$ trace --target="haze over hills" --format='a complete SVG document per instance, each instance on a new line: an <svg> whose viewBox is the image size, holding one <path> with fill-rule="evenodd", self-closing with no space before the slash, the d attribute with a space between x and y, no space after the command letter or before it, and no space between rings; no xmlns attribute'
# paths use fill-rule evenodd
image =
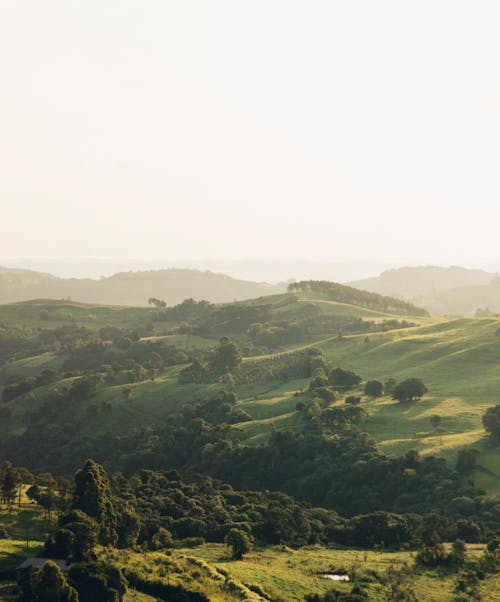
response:
<svg viewBox="0 0 500 602"><path fill-rule="evenodd" d="M477 286L489 284L496 274L479 269L472 269L456 266L447 267L437 266L413 266L387 270L376 277L353 281L352 286L380 294L407 297L419 296L466 286Z"/></svg>
<svg viewBox="0 0 500 602"><path fill-rule="evenodd" d="M40 298L55 299L69 298L75 301L94 303L145 306L150 296L162 299L169 305L177 304L187 298L217 302L229 302L285 292L286 288L285 277L281 282L273 283L273 279L279 274L299 281L304 273L308 278L342 282L350 281L349 274L371 273L383 264L318 262L243 262L227 260L213 261L213 265L225 266L230 274L184 267L171 267L164 269L143 269L136 271L123 271L99 278L70 278L33 270L0 267L0 304ZM387 296L408 300L433 314L456 315L473 315L479 308L500 314L500 288L497 275L492 271L454 266L406 266L383 271L379 276L351 281L353 287ZM100 264L82 264L70 262L66 264L67 273L95 273ZM234 272L247 274L248 278L234 278ZM105 270L111 269L112 264L104 263ZM64 273L63 262L57 271ZM251 274L259 281L251 281Z"/></svg>
<svg viewBox="0 0 500 602"><path fill-rule="evenodd" d="M439 314L458 314L471 315L479 309L488 309L492 312L500 313L500 287L498 283L498 274L478 269L471 269L455 266L450 267L430 266L410 267L387 270L377 277L351 282L352 286L368 291L407 299L418 305L426 308L429 312Z"/></svg>
<svg viewBox="0 0 500 602"><path fill-rule="evenodd" d="M282 260L270 259L235 259L223 258L171 259L167 260L110 258L104 259L78 258L15 258L0 258L0 265L8 268L33 270L64 278L98 278L111 276L120 272L158 270L174 268L179 269L193 269L225 274L237 279L261 282L278 283L292 279L299 280L306 279L329 280L344 282L378 276L381 272L390 268L402 267L403 263L382 261L337 261L293 259Z"/></svg>
<svg viewBox="0 0 500 602"><path fill-rule="evenodd" d="M48 274L27 270L0 268L0 304L39 298L57 299L70 298L76 301L106 304L131 305L143 306L148 304L148 298L155 297L165 301L169 305L176 304L188 298L213 302L228 302L284 292L286 288L285 284L274 285L240 280L221 274L191 269L171 269L136 272L122 272L106 278L92 279L61 278Z"/></svg>

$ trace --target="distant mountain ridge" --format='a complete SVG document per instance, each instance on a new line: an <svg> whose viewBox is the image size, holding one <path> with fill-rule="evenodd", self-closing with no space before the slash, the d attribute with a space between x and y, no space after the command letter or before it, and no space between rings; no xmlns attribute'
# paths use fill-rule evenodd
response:
<svg viewBox="0 0 500 602"><path fill-rule="evenodd" d="M395 295L401 297L410 297L430 294L434 292L469 286L482 286L487 285L495 278L497 274L478 269L471 269L455 266L450 267L430 266L405 267L387 270L377 277L354 281L349 284L354 287L386 295Z"/></svg>
<svg viewBox="0 0 500 602"><path fill-rule="evenodd" d="M76 301L93 303L146 306L150 297L162 299L169 305L176 304L188 298L213 302L229 302L285 292L287 284L271 284L240 280L222 274L192 269L169 269L133 272L122 272L106 278L96 279L59 278L50 274L27 270L0 267L0 303L16 302L39 298L54 299L69 298Z"/></svg>
<svg viewBox="0 0 500 602"><path fill-rule="evenodd" d="M449 267L423 266L421 267L407 267L385 271L379 277L353 281L351 286L380 294L402 298L410 301L426 309L431 313L446 314L472 315L479 309L488 309L495 312L500 312L500 280L497 274L478 269L471 269L455 266Z"/></svg>

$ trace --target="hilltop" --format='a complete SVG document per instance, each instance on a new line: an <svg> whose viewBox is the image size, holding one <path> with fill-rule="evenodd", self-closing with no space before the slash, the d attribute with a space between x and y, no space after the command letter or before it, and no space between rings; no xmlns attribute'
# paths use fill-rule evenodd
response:
<svg viewBox="0 0 500 602"><path fill-rule="evenodd" d="M160 298L169 305L174 305L187 298L221 303L273 294L285 291L287 285L281 284L273 285L236 279L222 274L192 269L170 269L130 272L122 272L106 278L94 279L61 278L44 273L28 270L0 268L0 303L9 303L39 298L52 299L72 299L83 302L140 306L146 306L150 297Z"/></svg>
<svg viewBox="0 0 500 602"><path fill-rule="evenodd" d="M351 286L380 294L410 299L427 296L445 291L462 287L481 286L488 285L496 274L477 269L470 269L454 266L450 267L432 266L420 266L418 267L404 267L384 271L377 277L358 280L351 282Z"/></svg>
<svg viewBox="0 0 500 602"><path fill-rule="evenodd" d="M496 274L478 269L468 269L454 266L448 268L433 266L407 267L385 271L378 277L355 281L350 284L360 289L385 295L389 295L408 300L426 309L431 313L445 315L472 315L479 310L488 310L494 313L500 313L500 285Z"/></svg>

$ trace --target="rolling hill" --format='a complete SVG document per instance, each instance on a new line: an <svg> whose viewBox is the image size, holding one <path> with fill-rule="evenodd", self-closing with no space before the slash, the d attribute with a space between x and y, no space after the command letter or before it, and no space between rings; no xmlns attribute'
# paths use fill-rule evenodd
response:
<svg viewBox="0 0 500 602"><path fill-rule="evenodd" d="M269 360L313 346L321 350L331 367L339 366L360 373L365 380L393 378L399 380L416 375L424 379L430 391L422 402L403 408L386 396L373 401L363 397L362 406L370 414L365 427L389 455L398 455L412 449L443 454L453 460L461 448L474 445L481 453L476 479L489 491L500 491L500 463L482 428L481 417L487 407L500 403L500 375L498 371L500 318L476 318L447 320L421 316L415 321L394 321L394 315L357 305L332 301L319 293L308 290L222 306L214 306L192 334L175 334L175 321L150 321L155 310L144 308L118 308L55 303L23 303L0 306L0 319L5 323L16 323L36 333L41 326L63 328L66 324L97 330L104 325L129 326L140 330L146 324L153 325L153 330L142 339L144 346L157 340L194 350L214 346L221 335L231 335L245 347L248 335L240 331L241 319L251 309L266 307L266 325L273 334L277 328L274 324L292 323L306 319L311 329L287 343L277 339L275 350L243 361ZM163 368L152 381L147 375L129 385L131 395L124 397L122 380L103 383L92 402L93 406L112 407L114 411L81 425L81 435L85 437L124 433L164 421L183 404L215 392L219 386L199 384L179 385L177 378L182 364ZM244 441L252 447L267 442L273 424L277 429L297 427L301 422L296 403L309 400L307 378L237 385L238 407L251 417L238 425ZM4 384L9 380L32 376L47 368L60 370L65 353L46 351L6 363L0 371L0 379ZM23 432L26 428L25 417L46 400L50 387L40 387L8 404L13 414L3 429L4 435ZM433 413L442 416L444 430L438 434L431 428L430 417ZM238 312L239 320L227 322L227 311ZM40 317L40 312L54 312L52 322ZM349 326L343 335L339 337L337 323ZM65 387L63 375L60 385ZM334 403L342 405L342 398Z"/></svg>
<svg viewBox="0 0 500 602"><path fill-rule="evenodd" d="M405 267L383 271L378 277L354 281L350 284L355 287L385 295L407 298L412 298L425 296L462 287L481 286L489 284L496 274L476 269L469 269L461 267L419 266L421 267Z"/></svg>
<svg viewBox="0 0 500 602"><path fill-rule="evenodd" d="M459 267L448 267L426 266L424 267L407 267L385 271L378 277L355 281L350 284L360 289L409 300L426 309L432 314L449 315L473 315L478 310L489 310L494 313L500 313L500 285L496 274L484 271Z"/></svg>
<svg viewBox="0 0 500 602"><path fill-rule="evenodd" d="M82 302L143 306L147 305L149 298L154 297L163 300L169 305L174 305L187 298L221 303L273 294L285 291L287 285L281 284L274 285L234 279L226 275L192 269L170 269L119 273L109 277L98 279L59 278L52 275L28 270L0 268L0 303L9 303L39 298L52 299L72 299Z"/></svg>

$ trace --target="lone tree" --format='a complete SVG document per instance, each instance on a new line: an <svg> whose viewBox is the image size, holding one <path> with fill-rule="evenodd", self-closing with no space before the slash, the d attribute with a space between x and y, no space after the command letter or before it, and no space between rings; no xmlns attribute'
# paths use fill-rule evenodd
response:
<svg viewBox="0 0 500 602"><path fill-rule="evenodd" d="M431 426L436 430L437 429L441 426L442 420L441 416L437 415L433 415L430 419Z"/></svg>
<svg viewBox="0 0 500 602"><path fill-rule="evenodd" d="M392 396L393 399L399 401L400 403L404 403L421 399L428 390L426 386L422 380L418 378L409 378L398 384L394 389Z"/></svg>
<svg viewBox="0 0 500 602"><path fill-rule="evenodd" d="M162 300L152 297L148 299L148 304L151 305L152 305L157 308L165 308L166 306L166 302Z"/></svg>
<svg viewBox="0 0 500 602"><path fill-rule="evenodd" d="M500 405L496 405L496 406L488 408L485 413L482 417L482 422L485 429L492 437L496 441L500 441Z"/></svg>
<svg viewBox="0 0 500 602"><path fill-rule="evenodd" d="M239 529L234 528L230 530L225 539L227 545L231 547L232 553L232 558L236 560L241 560L244 554L250 551L251 542L249 537L247 533Z"/></svg>
<svg viewBox="0 0 500 602"><path fill-rule="evenodd" d="M381 396L384 392L384 387L383 383L378 380L369 380L365 385L364 390L364 394L372 398L376 398Z"/></svg>

